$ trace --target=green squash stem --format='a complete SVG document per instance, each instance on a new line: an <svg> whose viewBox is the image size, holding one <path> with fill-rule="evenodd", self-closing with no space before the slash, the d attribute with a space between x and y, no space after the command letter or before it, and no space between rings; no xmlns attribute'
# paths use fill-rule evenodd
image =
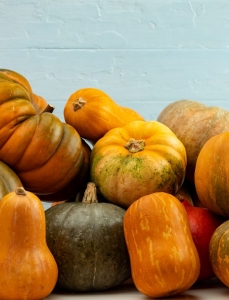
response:
<svg viewBox="0 0 229 300"><path fill-rule="evenodd" d="M96 186L93 182L89 182L87 185L86 189L84 193L83 200L82 198L82 203L90 204L91 203L98 203L97 195Z"/></svg>
<svg viewBox="0 0 229 300"><path fill-rule="evenodd" d="M145 142L144 140L135 140L134 138L130 138L130 140L125 144L125 148L129 150L132 153L136 153L140 151L144 150Z"/></svg>

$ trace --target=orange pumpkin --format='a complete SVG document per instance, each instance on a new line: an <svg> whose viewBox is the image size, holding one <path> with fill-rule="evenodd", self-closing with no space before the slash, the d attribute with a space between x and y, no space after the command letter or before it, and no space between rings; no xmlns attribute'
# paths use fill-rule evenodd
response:
<svg viewBox="0 0 229 300"><path fill-rule="evenodd" d="M172 131L167 126L155 121L134 121L122 127L113 129L108 132L94 145L91 155L91 179L96 185L103 196L109 201L120 206L127 207L136 200L141 197L148 194L161 191L170 193L175 195L181 186L185 177L186 163L186 152L184 146Z"/></svg>
<svg viewBox="0 0 229 300"><path fill-rule="evenodd" d="M194 183L194 174L196 165L196 161L200 151L208 139L222 132L229 131L229 112L219 107L211 106L207 106L197 101L185 100L180 100L169 104L169 105L164 108L158 117L157 120L170 128L177 136L185 146L187 154L187 163L186 178L189 182Z"/></svg>
<svg viewBox="0 0 229 300"><path fill-rule="evenodd" d="M209 257L212 268L216 277L228 287L229 287L229 275L228 277L229 269L229 263L228 259L229 253L229 220L227 220L218 227L214 232L211 238L209 246Z"/></svg>
<svg viewBox="0 0 229 300"><path fill-rule="evenodd" d="M10 80L15 83L22 85L27 91L29 94L31 101L35 108L38 114L46 111L47 112L53 112L54 108L53 106L48 104L46 100L42 97L37 95L34 93L33 92L29 82L28 81L25 77L18 73L14 71L5 69L0 69L0 78L4 78L8 81L10 81Z"/></svg>
<svg viewBox="0 0 229 300"><path fill-rule="evenodd" d="M105 133L111 129L122 126L135 120L139 120L143 121L145 119L135 111L129 108L120 106L114 101L104 92L101 90L93 88L83 88L73 93L69 98L64 108L64 117L66 122L74 127L80 135L80 136L93 142L95 142L102 137Z"/></svg>
<svg viewBox="0 0 229 300"><path fill-rule="evenodd" d="M79 135L73 127L60 121L58 117L48 112L38 114L32 102L30 95L26 87L9 79L4 73L0 78L0 113L1 117L0 122L0 160L7 164L18 175L26 189L39 194L48 194L56 192L68 185L79 172L83 164L84 156L81 139Z"/></svg>
<svg viewBox="0 0 229 300"><path fill-rule="evenodd" d="M69 184L62 189L54 193L50 194L36 194L39 196L40 200L47 202L52 202L52 206L53 205L65 202L70 202L75 201L76 196L81 193L85 191L87 183L89 182L90 178L90 159L91 149L87 143L82 139L82 149L84 154L84 158L82 166L79 173L77 174Z"/></svg>
<svg viewBox="0 0 229 300"><path fill-rule="evenodd" d="M0 300L7 300L9 299L14 300L22 299L35 300L43 299L51 293L56 284L58 276L58 268L55 260L46 243L46 226L45 215L42 203L35 195L19 187L15 191L8 194L0 201L0 237L1 241L0 262L1 275L0 278Z"/></svg>
<svg viewBox="0 0 229 300"><path fill-rule="evenodd" d="M224 132L211 138L207 141L201 150L197 159L195 174L195 185L198 197L203 206L207 208L211 211L222 216L229 217L228 194L229 196L229 180L228 182L229 174L228 164L229 158L229 132Z"/></svg>
<svg viewBox="0 0 229 300"><path fill-rule="evenodd" d="M130 258L132 275L133 281L136 287L140 292L149 297L156 298L172 296L179 294L189 289L196 281L200 272L200 262L197 250L193 241L189 225L187 214L181 202L175 197L169 194L162 192L152 193L137 200L128 208L124 217L124 230L125 238Z"/></svg>

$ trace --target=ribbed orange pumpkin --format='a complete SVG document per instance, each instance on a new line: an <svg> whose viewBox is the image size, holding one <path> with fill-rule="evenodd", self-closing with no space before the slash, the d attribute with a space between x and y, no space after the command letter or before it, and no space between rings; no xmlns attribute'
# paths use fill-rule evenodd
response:
<svg viewBox="0 0 229 300"><path fill-rule="evenodd" d="M79 173L83 163L84 157L82 146L81 138L73 127L60 121L58 117L48 112L38 113L32 102L31 95L28 91L28 87L14 81L4 73L0 75L0 113L1 117L0 122L0 160L7 164L19 177L23 185L26 189L38 194L47 194L56 192L60 190L70 183L75 176Z"/></svg>
<svg viewBox="0 0 229 300"><path fill-rule="evenodd" d="M24 76L12 70L2 69L0 69L0 78L4 78L9 81L10 80L12 80L12 82L22 85L27 91L28 92L32 103L36 110L36 111L38 114L46 111L47 112L53 112L54 108L53 106L48 104L46 100L42 97L34 93L33 92L29 82L28 81Z"/></svg>
<svg viewBox="0 0 229 300"><path fill-rule="evenodd" d="M80 171L67 186L56 192L51 194L36 194L39 196L40 200L48 202L52 202L53 204L63 202L69 202L75 201L77 194L81 195L84 191L86 188L86 186L90 179L90 159L91 149L87 143L82 139L82 149L84 154L84 158L82 166L80 169Z"/></svg>
<svg viewBox="0 0 229 300"><path fill-rule="evenodd" d="M155 121L134 121L122 127L113 129L108 132L94 145L91 155L91 179L96 185L103 196L109 201L120 206L127 207L136 200L141 197L148 194L161 191L170 193L175 195L182 184L185 176L186 164L186 152L184 146L172 131L167 126Z"/></svg>
<svg viewBox="0 0 229 300"><path fill-rule="evenodd" d="M70 124L76 129L80 136L93 142L95 142L99 139L108 131L114 128L123 126L133 121L138 120L144 121L143 117L131 108L123 107L119 105L113 100L104 92L101 90L93 88L83 88L73 93L69 98L65 106L64 111L64 115L66 123Z"/></svg>

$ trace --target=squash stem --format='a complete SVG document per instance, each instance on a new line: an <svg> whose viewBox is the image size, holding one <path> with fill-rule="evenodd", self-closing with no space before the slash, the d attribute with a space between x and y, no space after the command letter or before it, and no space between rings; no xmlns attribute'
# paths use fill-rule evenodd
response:
<svg viewBox="0 0 229 300"><path fill-rule="evenodd" d="M55 107L49 104L48 104L44 110L43 109L42 113L47 112L52 113L54 111Z"/></svg>
<svg viewBox="0 0 229 300"><path fill-rule="evenodd" d="M144 140L135 140L134 138L130 138L130 140L125 144L125 148L129 150L132 153L134 153L144 150L145 142Z"/></svg>
<svg viewBox="0 0 229 300"><path fill-rule="evenodd" d="M86 189L84 193L83 200L82 198L82 203L87 203L85 204L94 203L98 203L97 195L96 186L93 182L89 182L87 185Z"/></svg>
<svg viewBox="0 0 229 300"><path fill-rule="evenodd" d="M77 98L73 103L73 110L76 111L82 108L86 103L86 102L83 98L79 97L81 98Z"/></svg>
<svg viewBox="0 0 229 300"><path fill-rule="evenodd" d="M26 192L24 188L22 187L17 187L15 191L15 192L17 195L21 195L25 196L26 194Z"/></svg>

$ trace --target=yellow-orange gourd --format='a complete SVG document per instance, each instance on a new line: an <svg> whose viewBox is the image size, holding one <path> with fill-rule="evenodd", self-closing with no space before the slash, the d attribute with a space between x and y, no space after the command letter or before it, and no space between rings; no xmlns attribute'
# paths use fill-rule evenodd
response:
<svg viewBox="0 0 229 300"><path fill-rule="evenodd" d="M144 121L144 119L139 113L134 110L130 108L121 106L112 99L103 91L95 88L83 88L73 93L69 98L64 108L64 115L65 121L76 129L80 136L93 142L95 142L102 137L105 133L114 128L123 126L133 121L138 120Z"/></svg>
<svg viewBox="0 0 229 300"><path fill-rule="evenodd" d="M8 194L0 201L0 242L1 246L0 257L0 300L37 300L42 299L51 293L56 283L58 275L58 270L56 262L46 243L46 225L43 205L37 196L19 187L15 191Z"/></svg>
<svg viewBox="0 0 229 300"><path fill-rule="evenodd" d="M128 208L124 217L124 232L131 263L132 277L136 288L143 294L149 297L156 298L165 297L179 294L187 290L194 284L198 277L200 270L200 262L197 250L193 241L185 209L181 202L175 197L169 194L162 192L158 192L143 197L137 200Z"/></svg>

